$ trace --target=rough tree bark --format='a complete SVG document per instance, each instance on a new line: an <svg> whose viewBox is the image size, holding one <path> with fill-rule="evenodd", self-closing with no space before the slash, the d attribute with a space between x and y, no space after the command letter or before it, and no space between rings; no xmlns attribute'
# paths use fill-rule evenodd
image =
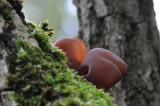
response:
<svg viewBox="0 0 160 106"><path fill-rule="evenodd" d="M118 55L127 62L128 66L127 72L124 78L111 89L111 93L115 99L115 103L119 106L160 106L160 46L160 41L159 34L157 28L155 19L155 15L153 7L153 0L73 0L73 1L77 8L79 23L79 36L84 42L88 50L98 47L105 48L110 50Z"/></svg>
<svg viewBox="0 0 160 106"><path fill-rule="evenodd" d="M22 16L21 9L20 5L17 5L17 1L20 3L22 0L0 0L0 106L11 106L15 104L11 101L9 99L7 95L8 93L6 92L10 91L5 84L5 77L7 74L9 70L9 62L7 59L8 55L8 51L16 51L16 47L14 41L14 39L17 39L27 41L33 44L34 45L38 46L38 43L33 38L29 38L29 36L31 32L29 31L29 27L26 23Z"/></svg>

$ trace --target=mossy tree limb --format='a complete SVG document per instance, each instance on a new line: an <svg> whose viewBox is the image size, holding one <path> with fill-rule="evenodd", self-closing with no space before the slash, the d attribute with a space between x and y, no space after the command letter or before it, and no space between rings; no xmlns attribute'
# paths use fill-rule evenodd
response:
<svg viewBox="0 0 160 106"><path fill-rule="evenodd" d="M113 98L109 97L108 93L104 93L103 90L97 90L96 87L82 79L79 75L78 77L74 71L74 70L69 69L67 63L67 59L64 53L58 49L53 47L49 40L49 36L54 35L53 28L48 28L48 22L46 21L41 24L38 29L34 24L30 22L26 23L21 13L21 4L16 5L17 0L14 1L10 0L1 0L0 3L0 64L0 81L0 105L10 105L8 106L14 105L12 101L4 101L7 100L6 96L8 92L12 91L9 95L16 103L19 106L42 106L46 105L49 106L53 105L62 106L68 106L72 105L77 106L98 106L96 105L105 106L112 106L116 105L111 102ZM4 97L2 102L2 97Z"/></svg>

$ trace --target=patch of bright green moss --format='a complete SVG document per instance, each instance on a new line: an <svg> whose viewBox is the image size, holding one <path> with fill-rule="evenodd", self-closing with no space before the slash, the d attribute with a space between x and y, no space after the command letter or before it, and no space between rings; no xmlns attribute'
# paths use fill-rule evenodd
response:
<svg viewBox="0 0 160 106"><path fill-rule="evenodd" d="M30 27L30 30L33 31L35 30L37 26L36 23L35 23L31 21L27 21L27 23Z"/></svg>
<svg viewBox="0 0 160 106"><path fill-rule="evenodd" d="M27 42L21 41L16 41L17 48L18 52L16 53L10 53L11 66L9 75L7 76L7 80L6 82L9 87L13 89L14 93L10 93L11 98L16 101L17 106L73 106L115 106L112 102L113 98L109 97L108 93L104 93L104 90L98 89L90 83L78 76L76 72L68 67L67 62L66 54L57 48L53 47L49 40L49 36L54 35L53 28L48 28L48 22L46 21L40 25L40 27L33 32L32 37L36 38L39 44L40 48L32 45Z"/></svg>

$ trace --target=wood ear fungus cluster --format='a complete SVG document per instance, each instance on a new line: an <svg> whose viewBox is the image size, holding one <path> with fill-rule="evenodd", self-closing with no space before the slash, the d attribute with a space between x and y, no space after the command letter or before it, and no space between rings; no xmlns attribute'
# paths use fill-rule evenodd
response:
<svg viewBox="0 0 160 106"><path fill-rule="evenodd" d="M53 45L58 47L61 49L65 52L66 52L68 59L69 62L72 63L71 68L75 69L78 73L80 75L84 76L85 79L90 82L98 88L102 88L106 91L111 87L123 77L127 68L127 65L123 60L113 53L112 52L105 49L100 48L96 48L91 50L87 53L87 51L83 42L78 38L74 37L75 38L63 38L57 41L57 42Z"/></svg>
<svg viewBox="0 0 160 106"><path fill-rule="evenodd" d="M88 52L83 62L77 70L79 75L83 75L85 79L92 83L92 84L96 85L97 88L102 88L106 91L117 82L121 79L125 72L127 68L127 66L125 62L116 55L113 53L107 50L100 48L95 48L97 49L93 49Z"/></svg>

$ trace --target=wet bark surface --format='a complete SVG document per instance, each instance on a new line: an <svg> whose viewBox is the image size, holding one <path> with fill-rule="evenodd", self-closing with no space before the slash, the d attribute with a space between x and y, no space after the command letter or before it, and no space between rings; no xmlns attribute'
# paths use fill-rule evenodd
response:
<svg viewBox="0 0 160 106"><path fill-rule="evenodd" d="M151 0L92 0L73 0L73 1L77 8L78 17L79 21L79 36L84 42L88 50L95 48L103 48L108 49L121 57L128 65L128 69L126 73L124 78L111 89L111 95L115 97L114 102L119 106L159 106L160 104L160 44L160 39L156 24L154 11L153 6L153 1Z"/></svg>

